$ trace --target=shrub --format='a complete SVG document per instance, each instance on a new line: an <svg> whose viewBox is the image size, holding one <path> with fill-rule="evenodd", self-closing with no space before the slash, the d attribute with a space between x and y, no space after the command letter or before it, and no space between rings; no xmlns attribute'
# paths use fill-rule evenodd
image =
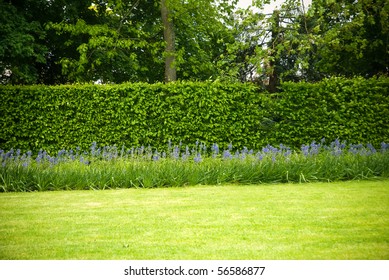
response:
<svg viewBox="0 0 389 280"><path fill-rule="evenodd" d="M355 143L371 143L375 145L389 141L389 123L387 119L389 112L389 78L382 77L371 79L357 78L353 79L331 78L315 84L303 83L285 83L281 85L281 93L274 95L267 94L251 84L228 84L216 82L181 82L165 84L146 84L142 83L115 85L12 86L0 86L0 148L7 150L14 148L36 152L41 149L51 152L79 147L84 151L94 140L103 145L124 145L128 147L150 146L161 149L170 141L190 146L197 140L208 145L218 143L222 149L232 143L236 147L241 149L245 146L251 149L257 149L269 143L282 143L295 148L313 140L340 138Z"/></svg>
<svg viewBox="0 0 389 280"><path fill-rule="evenodd" d="M389 123L387 119L389 112L389 78L380 78L366 79L360 78L350 79L338 78L326 79L316 84L304 83L284 83L281 87L282 91L274 102L273 114L272 118L277 120L271 133L275 143L282 142L294 146L299 146L314 139L319 140L323 138L330 139L342 139L355 143L371 143L378 145L383 141L389 141Z"/></svg>

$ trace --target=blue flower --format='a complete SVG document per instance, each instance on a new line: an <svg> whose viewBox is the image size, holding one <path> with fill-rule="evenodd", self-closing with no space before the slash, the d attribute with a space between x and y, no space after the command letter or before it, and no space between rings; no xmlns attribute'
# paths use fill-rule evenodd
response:
<svg viewBox="0 0 389 280"><path fill-rule="evenodd" d="M375 152L376 154L376 149L374 147L371 143L369 143L366 145L367 147L370 151L370 152L374 154Z"/></svg>
<svg viewBox="0 0 389 280"><path fill-rule="evenodd" d="M178 146L175 146L171 155L173 159L179 159L180 157L180 150Z"/></svg>
<svg viewBox="0 0 389 280"><path fill-rule="evenodd" d="M291 155L291 151L289 148L284 154L285 157L287 157Z"/></svg>
<svg viewBox="0 0 389 280"><path fill-rule="evenodd" d="M214 151L216 153L220 152L219 151L219 147L217 143L214 143L211 148L213 152Z"/></svg>
<svg viewBox="0 0 389 280"><path fill-rule="evenodd" d="M197 163L200 163L202 160L201 153L197 153L197 155L198 156L194 157L194 161Z"/></svg>
<svg viewBox="0 0 389 280"><path fill-rule="evenodd" d="M223 159L232 159L233 157L230 152L230 150L224 150L223 153Z"/></svg>
<svg viewBox="0 0 389 280"><path fill-rule="evenodd" d="M308 156L309 152L309 147L311 146L307 145L302 145L301 148L302 152L304 156Z"/></svg>
<svg viewBox="0 0 389 280"><path fill-rule="evenodd" d="M59 159L60 156L61 157L66 154L66 150L63 149L59 151L57 155Z"/></svg>

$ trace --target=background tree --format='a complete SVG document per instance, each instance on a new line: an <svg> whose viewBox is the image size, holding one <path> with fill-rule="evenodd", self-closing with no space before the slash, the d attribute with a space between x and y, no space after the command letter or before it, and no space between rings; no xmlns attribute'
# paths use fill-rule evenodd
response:
<svg viewBox="0 0 389 280"><path fill-rule="evenodd" d="M25 14L21 13L17 6L5 1L0 0L0 83L5 84L9 83L14 84L24 83L26 84L35 83L38 79L39 74L37 66L45 63L47 48L42 41L44 37L45 33L39 21L29 20Z"/></svg>
<svg viewBox="0 0 389 280"><path fill-rule="evenodd" d="M325 77L340 75L351 77L357 75L368 77L388 73L389 13L389 3L384 0L316 0L309 8L304 6L302 0L286 0L276 13L264 14L260 9L271 0L253 0L256 9L236 10L236 0L30 0L0 0L0 83L24 84L39 83L50 84L99 81L107 83L136 82L140 81L152 83L167 80L198 80L217 79L227 81L255 82L260 83L267 82L271 91L275 91L280 81L317 81ZM164 79L166 70L173 71L169 78ZM163 36L168 29L173 36Z"/></svg>
<svg viewBox="0 0 389 280"><path fill-rule="evenodd" d="M164 39L166 44L165 51L166 58L165 59L165 82L176 81L177 78L175 62L175 35L173 19L169 8L167 5L166 0L161 0L161 15L163 26Z"/></svg>
<svg viewBox="0 0 389 280"><path fill-rule="evenodd" d="M217 76L219 71L217 60L221 50L226 47L222 38L228 36L229 30L225 23L227 22L236 2L226 1L207 0L195 1L161 0L131 1L112 0L103 2L96 1L88 8L96 14L94 19L90 24L87 20L80 19L75 22L52 23L49 30L55 30L58 36L65 34L71 38L66 43L80 54L75 58L64 56L60 61L63 71L71 81L82 81L101 80L105 82L143 81L148 82L163 81L165 76L170 76L167 80L182 79L202 80ZM164 36L164 31L169 31L170 36ZM167 20L162 20L162 16L168 16ZM167 71L171 71L169 75L164 75Z"/></svg>
<svg viewBox="0 0 389 280"><path fill-rule="evenodd" d="M257 10L242 10L237 13L235 23L236 27L235 40L228 48L230 52L228 58L232 66L231 73L241 81L251 81L268 84L268 89L273 92L281 80L286 81L318 81L325 77L336 76L340 75L350 77L357 75L368 77L381 74L388 74L388 53L389 29L388 25L389 5L387 1L379 0L375 1L371 0L352 1L343 0L339 1L327 0L314 1L309 8L303 5L303 0L286 0L276 13L266 14L261 13L263 6L271 1L258 0L253 2Z"/></svg>
<svg viewBox="0 0 389 280"><path fill-rule="evenodd" d="M379 74L388 74L389 56L389 2L384 0L361 0L357 1L347 0L319 0L313 2L309 14L309 18L315 25L313 30L315 37L315 46L317 65L317 70L325 75L342 75L347 77L351 77L355 75L360 75L368 77Z"/></svg>

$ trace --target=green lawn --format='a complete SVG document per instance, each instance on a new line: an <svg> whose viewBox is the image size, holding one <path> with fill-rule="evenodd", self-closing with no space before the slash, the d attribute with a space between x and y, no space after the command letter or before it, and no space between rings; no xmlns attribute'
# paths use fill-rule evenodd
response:
<svg viewBox="0 0 389 280"><path fill-rule="evenodd" d="M230 259L389 259L389 180L376 181L361 181L330 183L238 186L234 185L175 188L106 190L102 191L67 191L24 193L0 193L0 259Z"/></svg>

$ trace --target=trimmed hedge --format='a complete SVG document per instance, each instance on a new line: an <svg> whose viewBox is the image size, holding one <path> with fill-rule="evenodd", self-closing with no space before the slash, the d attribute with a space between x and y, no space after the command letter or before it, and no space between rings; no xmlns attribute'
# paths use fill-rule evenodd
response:
<svg viewBox="0 0 389 280"><path fill-rule="evenodd" d="M25 149L55 151L77 147L85 149L94 141L101 145L124 145L128 147L146 145L150 145L157 148L166 147L167 142L193 144L198 140L209 143L217 142L222 145L232 142L238 146L264 143L260 141L265 138L260 129L260 122L265 111L258 108L268 101L266 96L257 93L257 89L254 85L186 82L184 83L156 84L91 85L57 86L53 87L43 86L30 86L0 87L1 100L0 111L2 116L0 140L2 149L16 148Z"/></svg>
<svg viewBox="0 0 389 280"><path fill-rule="evenodd" d="M43 149L49 152L78 147L88 149L94 140L100 145L150 146L160 149L165 148L169 140L175 144L193 145L197 140L208 144L217 143L224 148L231 142L237 148L247 147L255 149L270 144L277 144L281 143L295 147L325 138L332 141L336 138L355 143L363 142L378 145L381 141L389 141L389 97L388 92L389 78L367 79L357 78L350 80L339 78L333 78L315 84L303 83L283 83L279 95L270 95L249 84L227 84L216 82L187 82L148 84L141 83L116 85L9 86L0 86L0 148L6 150L12 148L35 151Z"/></svg>
<svg viewBox="0 0 389 280"><path fill-rule="evenodd" d="M272 130L272 139L277 142L284 142L290 145L295 146L324 138L331 141L335 139L339 139L353 143L371 143L377 146L382 142L388 142L389 138L389 78L383 77L370 79L356 78L352 79L336 78L326 79L316 84L304 83L283 83L282 88L282 93L278 95L279 99L275 100L273 119L277 119Z"/></svg>

